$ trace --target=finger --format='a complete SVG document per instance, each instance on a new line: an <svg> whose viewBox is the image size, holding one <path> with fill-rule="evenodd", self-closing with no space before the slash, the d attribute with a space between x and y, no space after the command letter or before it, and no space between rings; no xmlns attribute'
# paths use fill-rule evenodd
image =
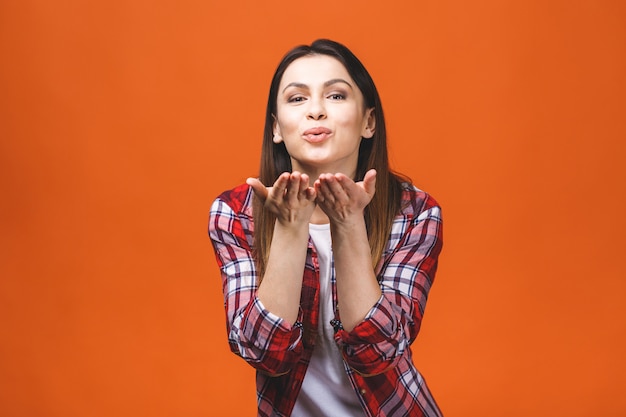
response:
<svg viewBox="0 0 626 417"><path fill-rule="evenodd" d="M319 178L320 185L319 187L319 191L323 197L325 202L330 203L335 203L336 197L333 192L331 182L335 182L334 176L330 174L322 174Z"/></svg>
<svg viewBox="0 0 626 417"><path fill-rule="evenodd" d="M291 200L296 200L300 189L300 180L301 174L298 172L294 172L289 176L289 180L287 186L287 198Z"/></svg>
<svg viewBox="0 0 626 417"><path fill-rule="evenodd" d="M303 193L304 194L309 187L309 179L308 175L304 174L302 174L300 178L299 189L299 193Z"/></svg>
<svg viewBox="0 0 626 417"><path fill-rule="evenodd" d="M311 201L315 200L316 196L316 192L314 188L309 185L309 176L303 173L301 176L300 181L299 195L308 200Z"/></svg>
<svg viewBox="0 0 626 417"><path fill-rule="evenodd" d="M310 201L314 201L316 200L318 195L314 187L308 187L305 191L305 195L308 200Z"/></svg>
<svg viewBox="0 0 626 417"><path fill-rule="evenodd" d="M335 175L335 178L337 182L341 187L348 197L353 196L355 193L355 189L356 185L354 181L350 178L343 174L339 173Z"/></svg>
<svg viewBox="0 0 626 417"><path fill-rule="evenodd" d="M265 201L268 195L268 190L260 180L256 178L247 178L246 182L252 189L255 194L261 201Z"/></svg>
<svg viewBox="0 0 626 417"><path fill-rule="evenodd" d="M316 196L316 200L319 204L323 204L325 201L324 195L321 189L322 185L320 180L319 178L314 182L313 187Z"/></svg>
<svg viewBox="0 0 626 417"><path fill-rule="evenodd" d="M368 195L372 195L375 193L376 175L377 174L375 169L370 169L370 170L366 172L363 182L364 189Z"/></svg>
<svg viewBox="0 0 626 417"><path fill-rule="evenodd" d="M337 174L335 175L330 175L327 179L327 183L329 191L333 195L334 200L344 204L349 201L350 197L347 191L341 182L343 174ZM351 179L349 182L352 183Z"/></svg>
<svg viewBox="0 0 626 417"><path fill-rule="evenodd" d="M272 198L277 199L283 199L284 195L290 177L290 173L282 173L278 178L274 184L270 192Z"/></svg>

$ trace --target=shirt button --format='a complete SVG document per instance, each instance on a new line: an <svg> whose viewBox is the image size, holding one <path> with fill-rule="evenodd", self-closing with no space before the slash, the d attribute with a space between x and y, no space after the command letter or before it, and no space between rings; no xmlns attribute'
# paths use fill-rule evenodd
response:
<svg viewBox="0 0 626 417"><path fill-rule="evenodd" d="M361 389L360 391L361 395L364 395L368 392L364 389Z"/></svg>

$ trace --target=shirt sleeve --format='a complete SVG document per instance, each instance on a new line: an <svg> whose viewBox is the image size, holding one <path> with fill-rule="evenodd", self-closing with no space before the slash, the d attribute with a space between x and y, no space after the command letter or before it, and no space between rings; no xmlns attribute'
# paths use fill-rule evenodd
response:
<svg viewBox="0 0 626 417"><path fill-rule="evenodd" d="M302 353L302 311L293 326L267 310L256 296L258 280L255 264L246 234L250 234L235 211L219 197L212 205L210 212L209 234L221 273L228 339L231 350L257 369L271 375L278 375L288 372L298 361Z"/></svg>
<svg viewBox="0 0 626 417"><path fill-rule="evenodd" d="M401 228L406 230L395 249L386 257L378 277L381 287L382 295L363 320L349 333L341 328L335 333L335 339L342 350L344 358L351 368L362 375L377 375L395 366L418 335L425 308L427 297L435 276L439 254L442 248L442 227L441 210L431 197L432 204L410 220L406 218L397 219L392 229L392 241L395 228Z"/></svg>

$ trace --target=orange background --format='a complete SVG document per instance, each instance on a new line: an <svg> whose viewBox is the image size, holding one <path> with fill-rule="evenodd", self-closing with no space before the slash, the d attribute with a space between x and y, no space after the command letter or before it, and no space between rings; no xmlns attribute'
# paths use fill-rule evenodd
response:
<svg viewBox="0 0 626 417"><path fill-rule="evenodd" d="M626 3L619 0L559 1L411 1L401 2L103 1L1 1L0 11L0 416L251 416L255 409L253 370L228 351L218 272L206 232L209 205L216 195L257 172L266 95L273 70L287 48L327 36L347 44L362 59L378 84L388 120L393 165L438 199L444 210L446 244L414 357L447 416L626 416L626 277L624 264L626 152Z"/></svg>

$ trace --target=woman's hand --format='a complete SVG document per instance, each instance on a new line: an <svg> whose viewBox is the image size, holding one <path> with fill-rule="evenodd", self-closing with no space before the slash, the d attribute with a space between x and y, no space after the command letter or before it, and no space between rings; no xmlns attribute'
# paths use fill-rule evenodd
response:
<svg viewBox="0 0 626 417"><path fill-rule="evenodd" d="M278 222L284 225L296 223L308 223L315 207L316 193L315 189L309 186L309 179L308 175L295 171L291 173L286 172L280 175L272 187L265 187L257 178L248 178L246 183L251 186L255 194L263 203L265 208L269 210L276 215Z"/></svg>
<svg viewBox="0 0 626 417"><path fill-rule="evenodd" d="M376 171L372 169L365 174L363 181L356 183L344 174L322 174L315 183L314 186L317 196L316 200L319 206L330 219L333 223L345 223L349 222L353 219L362 219L364 209L370 202L375 192Z"/></svg>

